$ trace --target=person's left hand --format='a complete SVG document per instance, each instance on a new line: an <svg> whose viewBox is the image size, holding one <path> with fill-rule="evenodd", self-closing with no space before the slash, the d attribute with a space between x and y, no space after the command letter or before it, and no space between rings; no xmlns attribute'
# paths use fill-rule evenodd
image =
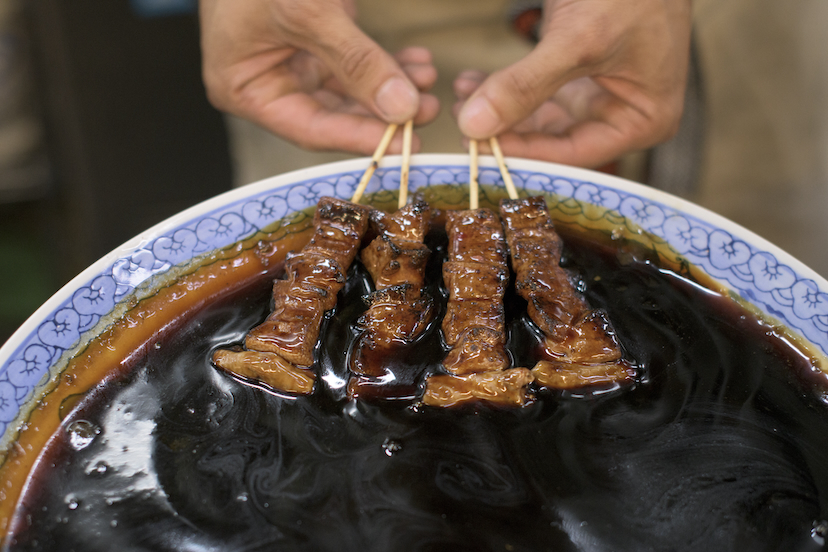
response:
<svg viewBox="0 0 828 552"><path fill-rule="evenodd" d="M623 153L652 146L671 137L677 130L683 107L689 52L691 17L690 0L546 0L540 41L531 53L513 65L489 75L476 71L466 71L455 80L454 87L458 100L453 110L461 130L468 138L483 139L498 135L504 154L589 167L595 167L616 159ZM488 151L485 141L480 151Z"/></svg>

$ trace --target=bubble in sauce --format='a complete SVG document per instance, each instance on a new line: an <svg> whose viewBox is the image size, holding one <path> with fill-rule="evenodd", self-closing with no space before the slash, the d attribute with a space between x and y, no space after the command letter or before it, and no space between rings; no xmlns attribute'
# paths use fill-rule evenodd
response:
<svg viewBox="0 0 828 552"><path fill-rule="evenodd" d="M386 455L390 457L401 452L403 448L402 442L398 440L390 438L386 438L382 445L382 447Z"/></svg>
<svg viewBox="0 0 828 552"><path fill-rule="evenodd" d="M70 444L75 450L79 451L84 449L90 445L101 432L100 427L86 420L76 420L67 426L66 430L69 437Z"/></svg>
<svg viewBox="0 0 828 552"><path fill-rule="evenodd" d="M822 520L820 521L815 521L812 528L811 533L811 537L817 544L821 546L825 544L826 538L828 535L828 521Z"/></svg>
<svg viewBox="0 0 828 552"><path fill-rule="evenodd" d="M69 510L75 510L80 506L80 502L74 494L71 493L66 496L64 500Z"/></svg>
<svg viewBox="0 0 828 552"><path fill-rule="evenodd" d="M89 467L86 471L87 475L97 475L102 476L106 474L109 468L108 463L100 461Z"/></svg>

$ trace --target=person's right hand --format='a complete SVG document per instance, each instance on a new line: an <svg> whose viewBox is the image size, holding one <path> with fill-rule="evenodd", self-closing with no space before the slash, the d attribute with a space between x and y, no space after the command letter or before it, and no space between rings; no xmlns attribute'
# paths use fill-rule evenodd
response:
<svg viewBox="0 0 828 552"><path fill-rule="evenodd" d="M429 52L422 48L408 48L392 57L358 28L352 18L354 12L352 0L200 0L203 65L203 76L209 99L216 108L250 120L306 149L317 150L338 150L371 155L389 123L402 123L413 118L416 124L424 124L434 119L439 111L439 103L434 96L419 93L430 89L437 77ZM390 153L401 151L401 139L399 134L389 148ZM420 146L415 136L414 150Z"/></svg>

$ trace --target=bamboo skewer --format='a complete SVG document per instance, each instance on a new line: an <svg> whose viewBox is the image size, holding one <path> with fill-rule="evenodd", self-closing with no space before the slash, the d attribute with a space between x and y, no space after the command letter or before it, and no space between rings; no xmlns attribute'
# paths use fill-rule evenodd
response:
<svg viewBox="0 0 828 552"><path fill-rule="evenodd" d="M409 178L413 128L413 119L405 123L403 134L403 140L402 163L400 177L400 186L398 204L398 208L402 208L407 204Z"/></svg>
<svg viewBox="0 0 828 552"><path fill-rule="evenodd" d="M496 137L492 136L489 140L490 146L496 159L508 194L511 200L518 199L518 193L504 160L503 154Z"/></svg>
<svg viewBox="0 0 828 552"><path fill-rule="evenodd" d="M478 208L479 204L478 161L478 144L476 139L469 139L469 146L470 161L469 172L469 181L470 189L469 208L473 210Z"/></svg>
<svg viewBox="0 0 828 552"><path fill-rule="evenodd" d="M358 203L362 197L369 181L373 175L378 166L379 162L383 156L395 133L398 125L391 123L387 128L376 150L373 155L371 163L363 175L351 199L351 203Z"/></svg>

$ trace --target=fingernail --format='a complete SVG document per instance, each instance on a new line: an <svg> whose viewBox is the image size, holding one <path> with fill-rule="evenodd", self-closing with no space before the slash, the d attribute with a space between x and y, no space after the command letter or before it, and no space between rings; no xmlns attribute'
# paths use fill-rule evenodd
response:
<svg viewBox="0 0 828 552"><path fill-rule="evenodd" d="M413 86L401 77L395 76L387 80L379 89L375 97L375 104L388 122L397 123L403 123L410 119L416 114L418 99L418 94L416 90Z"/></svg>
<svg viewBox="0 0 828 552"><path fill-rule="evenodd" d="M458 124L464 134L471 138L479 139L491 137L496 133L501 123L500 118L490 102L484 96L478 96L464 105L460 112L458 119Z"/></svg>

